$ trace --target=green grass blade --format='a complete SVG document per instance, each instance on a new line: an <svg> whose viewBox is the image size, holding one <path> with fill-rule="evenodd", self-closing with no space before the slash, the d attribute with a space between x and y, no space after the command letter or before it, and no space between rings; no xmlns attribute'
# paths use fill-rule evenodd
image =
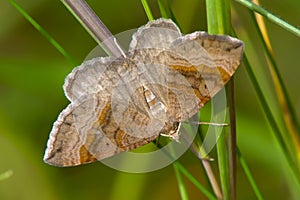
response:
<svg viewBox="0 0 300 200"><path fill-rule="evenodd" d="M245 160L242 155L238 147L237 146L236 153L237 151L237 156L242 167L250 183L250 185L251 185L258 200L263 200L263 198L255 181Z"/></svg>
<svg viewBox="0 0 300 200"><path fill-rule="evenodd" d="M176 166L178 170L181 170L179 171L187 177L185 178L188 178L202 193L211 200L216 200L217 198L207 190L204 186L199 183L197 179L192 175L177 161L176 161L172 164Z"/></svg>
<svg viewBox="0 0 300 200"><path fill-rule="evenodd" d="M163 0L159 0L157 1L161 15L163 18L169 18L170 16L170 14L166 8L165 4L163 3L166 3L161 1Z"/></svg>
<svg viewBox="0 0 300 200"><path fill-rule="evenodd" d="M149 21L154 20L154 18L148 3L147 0L141 0L143 6Z"/></svg>
<svg viewBox="0 0 300 200"><path fill-rule="evenodd" d="M292 158L289 153L288 148L285 143L283 137L282 138L283 133L281 133L279 126L278 126L269 106L266 100L260 87L256 77L248 60L246 54L245 54L243 58L243 62L247 72L248 76L249 76L258 97L263 110L276 138L281 149L286 159L294 177L297 182L297 183L300 188L300 176L298 170L297 165Z"/></svg>
<svg viewBox="0 0 300 200"><path fill-rule="evenodd" d="M236 186L235 175L236 171L235 170L236 161L235 156L235 140L236 142L235 124L234 105L233 98L229 98L228 104L230 108L230 112L229 119L232 124L229 125L232 126L227 134L224 131L218 140L217 145L218 160L221 184L222 188L223 194L224 199L235 199L235 184ZM206 3L207 19L208 29L208 33L213 34L229 34L231 25L230 22L230 1L226 0L207 0ZM233 89L233 85L226 86L227 94L232 97L234 96Z"/></svg>
<svg viewBox="0 0 300 200"><path fill-rule="evenodd" d="M160 11L162 17L164 18L168 18L172 19L172 21L176 23L180 30L181 30L181 28L171 8L167 0L157 0Z"/></svg>
<svg viewBox="0 0 300 200"><path fill-rule="evenodd" d="M186 178L190 181L206 196L210 199L217 199L214 195L201 184L193 175L189 173L189 171L182 166L179 161L175 161L173 164L182 174L186 176ZM175 160L167 151L163 149L161 145L159 144L160 143L156 144L157 148L161 150L165 153L165 155L169 157L170 159Z"/></svg>
<svg viewBox="0 0 300 200"><path fill-rule="evenodd" d="M52 36L36 22L26 11L22 9L22 7L13 0L8 0L19 12L21 14L39 31L55 48L67 59L75 66L78 64L68 53L64 50Z"/></svg>
<svg viewBox="0 0 300 200"><path fill-rule="evenodd" d="M12 176L13 175L13 171L11 170L9 170L1 174L0 175L0 181L4 180Z"/></svg>
<svg viewBox="0 0 300 200"><path fill-rule="evenodd" d="M207 21L208 29L208 33L213 34L228 34L230 30L231 25L230 24L230 1L226 0L206 0Z"/></svg>
<svg viewBox="0 0 300 200"><path fill-rule="evenodd" d="M201 184L190 172L181 165L179 161L175 161L173 164L176 169L177 169L184 175L185 175L188 180L192 183L209 199L213 200L217 199L214 195ZM163 151L170 159L175 160L168 152L164 150L160 144L158 144L160 143L156 144L157 148Z"/></svg>
<svg viewBox="0 0 300 200"><path fill-rule="evenodd" d="M272 22L280 26L284 29L294 34L299 37L300 37L300 29L297 28L288 23L287 22L272 14L268 11L261 7L255 4L250 1L246 0L234 0L237 2L245 6L251 10L256 12L260 14L265 17Z"/></svg>
<svg viewBox="0 0 300 200"><path fill-rule="evenodd" d="M189 199L188 196L184 182L179 170L177 166L178 165L173 165L174 171L178 182L178 186L180 194L182 200L187 200Z"/></svg>
<svg viewBox="0 0 300 200"><path fill-rule="evenodd" d="M224 199L230 199L230 176L229 160L229 154L227 151L227 147L226 142L228 137L227 134L229 133L225 133L223 130L223 132L220 136L217 142L217 146L218 162L220 177L221 185Z"/></svg>
<svg viewBox="0 0 300 200"><path fill-rule="evenodd" d="M286 137L286 134L282 136L290 149L292 151L291 156L300 164L300 156L298 152L300 152L300 143L299 139L300 133L300 126L294 109L288 94L286 87L282 78L280 74L279 69L274 57L271 45L266 41L268 39L266 33L263 35L262 31L258 23L258 19L257 19L252 11L249 11L251 17L254 22L255 27L264 49L268 60L269 60L269 64L268 64L270 72L277 95L278 101L281 107L282 117L285 123L284 124L287 130L289 131L290 137Z"/></svg>

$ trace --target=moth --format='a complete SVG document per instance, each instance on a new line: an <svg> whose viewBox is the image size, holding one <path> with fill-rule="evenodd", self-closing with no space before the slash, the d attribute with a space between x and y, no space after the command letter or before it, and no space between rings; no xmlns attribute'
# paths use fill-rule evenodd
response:
<svg viewBox="0 0 300 200"><path fill-rule="evenodd" d="M180 128L180 124L194 115L216 94L220 91L237 70L243 54L243 41L224 35L211 35L205 32L196 32L186 35L182 35L175 23L167 19L159 19L149 22L140 28L133 34L129 49L125 56L115 57L98 57L84 62L73 70L66 78L63 88L66 96L71 102L59 115L51 131L43 160L48 164L61 167L78 165L97 161L144 145L163 135L175 139L179 137L178 132Z"/></svg>

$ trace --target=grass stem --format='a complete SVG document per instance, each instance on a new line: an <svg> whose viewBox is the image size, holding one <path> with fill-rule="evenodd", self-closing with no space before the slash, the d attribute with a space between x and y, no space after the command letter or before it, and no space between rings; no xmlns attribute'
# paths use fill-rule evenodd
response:
<svg viewBox="0 0 300 200"><path fill-rule="evenodd" d="M94 39L106 52L109 55L117 57L121 56L125 57L125 55L123 51L117 42L116 38L115 38L109 30L100 19L88 5L84 0L76 0L78 1L70 0L61 0L62 2L69 10L82 25L87 31Z"/></svg>
<svg viewBox="0 0 300 200"><path fill-rule="evenodd" d="M236 169L235 165L236 165L235 153L236 139L235 116L234 112L235 112L233 96L234 96L233 84L231 81L226 87L227 95L229 95L229 102L228 100L229 111L230 131L227 133L223 132L219 139L217 143L217 148L219 168L221 183L223 194L223 199L229 199L234 200L236 197L236 182L235 177ZM207 0L206 3L207 19L208 29L208 33L213 34L226 34L230 33L231 24L230 19L230 1L226 0Z"/></svg>
<svg viewBox="0 0 300 200"><path fill-rule="evenodd" d="M256 12L260 14L272 22L278 25L284 29L294 34L299 37L300 37L300 29L297 28L293 26L287 22L272 14L268 11L261 7L248 0L234 0L237 2L243 5L251 10Z"/></svg>

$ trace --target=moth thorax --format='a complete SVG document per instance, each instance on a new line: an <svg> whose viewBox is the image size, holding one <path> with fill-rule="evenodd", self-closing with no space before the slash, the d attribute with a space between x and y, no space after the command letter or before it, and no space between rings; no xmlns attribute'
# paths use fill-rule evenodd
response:
<svg viewBox="0 0 300 200"><path fill-rule="evenodd" d="M166 112L166 107L162 102L158 100L154 94L145 86L144 87L144 93L146 101L149 107L151 113L154 117L158 117L159 115L167 113Z"/></svg>

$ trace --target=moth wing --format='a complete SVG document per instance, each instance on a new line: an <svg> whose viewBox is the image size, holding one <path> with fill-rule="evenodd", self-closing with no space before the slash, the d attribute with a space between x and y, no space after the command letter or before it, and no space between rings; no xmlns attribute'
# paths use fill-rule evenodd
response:
<svg viewBox="0 0 300 200"><path fill-rule="evenodd" d="M139 49L147 48L168 49L171 44L174 40L181 36L181 33L179 29L175 23L168 19L167 19L159 18L161 19L154 20L149 22L145 25L139 28L136 33L132 36L132 40L129 47L129 52L132 51Z"/></svg>
<svg viewBox="0 0 300 200"><path fill-rule="evenodd" d="M85 163L88 163L96 161L96 158L89 153L80 137L76 127L73 112L73 105L69 103L69 106L61 112L57 120L54 124L48 139L47 146L44 157L45 162L51 165L63 167L64 166L73 166Z"/></svg>
<svg viewBox="0 0 300 200"><path fill-rule="evenodd" d="M85 96L89 96L98 92L104 89L102 85L98 83L105 77L104 71L105 72L110 64L113 60L113 58L107 57L98 57L84 62L79 66L73 69L71 73L66 77L65 82L63 87L65 94L70 101L75 101L81 99Z"/></svg>
<svg viewBox="0 0 300 200"><path fill-rule="evenodd" d="M243 44L240 40L232 38L228 36L210 35L204 32L195 32L195 33L180 37L173 42L168 50L152 49L146 49L136 50L134 54L134 59L145 65L150 64L148 68L145 66L146 72L142 74L153 79L153 83L157 83L161 86L147 86L156 97L168 108L169 116L172 117L171 121L184 121L196 114L216 93L222 89L234 73L240 63L243 52ZM160 76L163 79L162 84L158 81ZM166 86L168 90L164 89Z"/></svg>
<svg viewBox="0 0 300 200"><path fill-rule="evenodd" d="M181 114L182 118L181 120L185 120L195 114L214 96L220 91L233 75L237 69L241 61L243 53L243 42L235 38L229 36L217 35L211 35L204 32L194 32L194 33L183 36L174 41L171 46L170 49L171 54L177 54L177 56L169 56L167 62L168 65L171 71L178 73L185 77L190 84L190 88L181 87L180 82L176 81L176 76L172 76L170 72L170 87L179 90L177 94L186 93L185 99L191 106L181 109L184 113ZM196 99L192 99L192 95L190 95L191 89L192 89L197 97L198 104L193 103Z"/></svg>
<svg viewBox="0 0 300 200"><path fill-rule="evenodd" d="M115 119L112 113L112 106L110 102L99 98L89 98L77 105L71 104L64 110L63 110L54 124L48 140L47 146L44 157L44 161L49 164L62 167L69 166L73 166L92 162L106 158L125 151L133 149L148 143L158 137L159 133L147 135L144 130L144 135L135 132L131 133L136 127L131 124L137 124L141 128L145 127L141 124L146 122L148 117L143 113L138 111L132 103L128 107L123 113L124 117L121 121Z"/></svg>
<svg viewBox="0 0 300 200"><path fill-rule="evenodd" d="M242 41L232 37L225 35L213 35L202 31L199 31L180 37L171 44L170 50L180 55L190 61L195 65L204 65L207 67L214 68L219 67L227 73L229 77L225 77L229 79L234 73L237 69L241 61L244 49L244 45ZM207 63L206 59L209 59Z"/></svg>

